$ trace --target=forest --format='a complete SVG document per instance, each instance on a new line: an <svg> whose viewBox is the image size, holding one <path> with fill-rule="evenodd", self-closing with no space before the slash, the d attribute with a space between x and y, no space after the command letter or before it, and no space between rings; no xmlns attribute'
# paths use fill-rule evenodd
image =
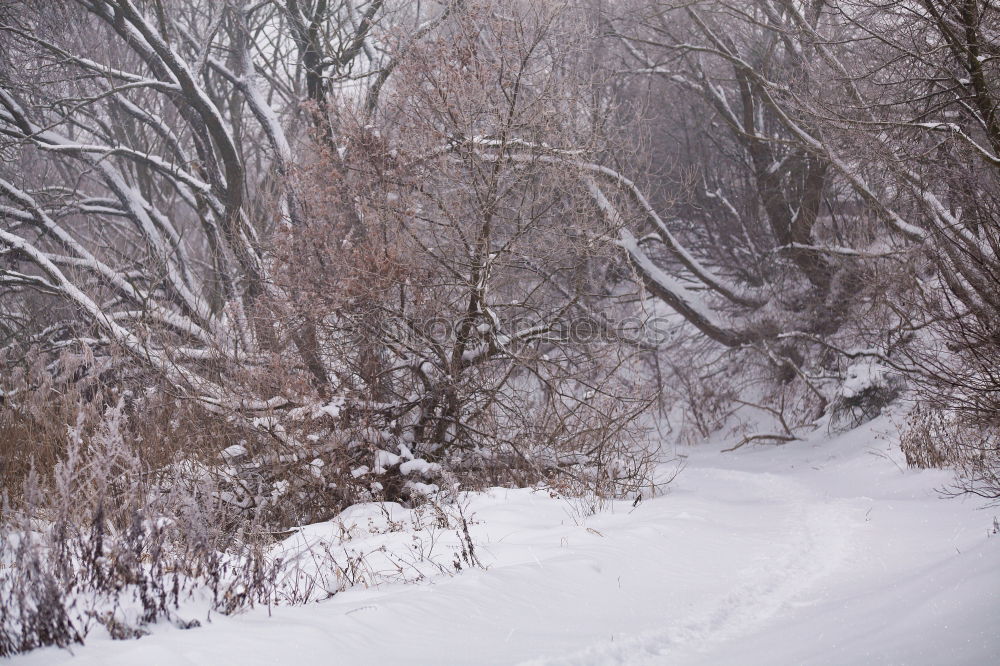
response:
<svg viewBox="0 0 1000 666"><path fill-rule="evenodd" d="M472 506L502 489L561 498L580 523L616 507L668 506L709 446L733 467L766 459L775 470L818 442L875 441L859 431L892 422L891 471L925 492L986 508L1000 504L1000 5L985 0L0 0L0 657L82 644L89 634L138 639L162 623L183 629L257 608L299 606L356 589L417 582L490 567ZM345 551L345 517L360 510L375 536L419 539L403 560L386 544ZM337 523L342 531L298 566L287 545L316 525ZM567 663L668 663L606 653ZM1000 595L995 564L981 586ZM1000 528L987 510L976 535ZM1000 649L996 634L982 637L988 655Z"/></svg>

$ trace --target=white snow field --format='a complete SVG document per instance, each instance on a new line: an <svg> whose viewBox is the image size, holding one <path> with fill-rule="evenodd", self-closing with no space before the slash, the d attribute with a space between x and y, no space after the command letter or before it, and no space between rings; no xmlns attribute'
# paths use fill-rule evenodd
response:
<svg viewBox="0 0 1000 666"><path fill-rule="evenodd" d="M497 490L470 498L471 530L486 568L432 577L429 581L351 590L311 605L257 610L233 617L214 616L200 628L184 631L163 623L141 640L118 641L92 636L87 645L71 651L49 648L15 658L15 664L129 665L386 664L505 664L566 665L641 664L870 664L983 665L1000 663L1000 535L990 535L998 508L984 509L981 499L941 499L935 489L949 483L949 473L906 470L895 440L895 427L884 417L837 438L818 431L810 441L720 453L720 444L682 449L688 463L667 494L638 504L618 503L586 518L576 502L529 490ZM311 526L298 539L334 538L332 526ZM457 538L445 534L436 546L449 563ZM403 548L412 535L397 533L384 538L388 548ZM355 508L343 522L362 524L374 512Z"/></svg>

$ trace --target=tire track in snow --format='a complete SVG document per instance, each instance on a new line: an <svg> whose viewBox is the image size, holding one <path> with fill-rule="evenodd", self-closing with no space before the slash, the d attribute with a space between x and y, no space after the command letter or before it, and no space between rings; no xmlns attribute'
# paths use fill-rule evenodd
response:
<svg viewBox="0 0 1000 666"><path fill-rule="evenodd" d="M808 595L821 580L837 569L849 555L853 532L864 522L846 500L826 500L802 483L776 474L740 471L720 468L703 468L699 474L714 484L723 481L731 487L741 486L733 493L743 501L759 501L762 512L775 513L780 522L777 532L782 539L740 570L739 579L745 581L726 595L701 602L685 620L663 629L595 644L569 655L523 662L523 666L583 666L613 664L674 664L702 658L712 647L747 634L794 606L812 603Z"/></svg>

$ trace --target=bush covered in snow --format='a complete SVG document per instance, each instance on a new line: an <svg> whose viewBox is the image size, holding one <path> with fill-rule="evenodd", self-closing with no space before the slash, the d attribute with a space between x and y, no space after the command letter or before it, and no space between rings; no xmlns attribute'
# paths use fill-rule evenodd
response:
<svg viewBox="0 0 1000 666"><path fill-rule="evenodd" d="M905 379L899 372L880 363L868 360L858 363L854 363L847 368L844 379L831 405L831 426L836 429L847 430L852 429L879 416L886 407L900 396L905 386Z"/></svg>
<svg viewBox="0 0 1000 666"><path fill-rule="evenodd" d="M214 612L230 614L255 605L301 603L322 599L357 585L374 586L389 582L411 582L480 565L463 510L452 486L440 493L437 486L410 479L412 509L381 500L358 505L322 524L302 528L294 517L309 514L313 497L288 481L272 502L243 503L251 475L240 471L241 464L252 470L244 444L229 445L216 462L181 456L169 464L152 468L130 425L123 398L92 420L85 417L96 406L83 404L77 423L66 432L51 472L30 467L15 486L8 478L0 518L0 658L46 645L70 646L97 632L117 640L141 637L152 623L168 622L182 629L196 627ZM436 465L410 456L394 456L382 452L374 476L396 467L403 478L418 479L442 475ZM384 496L369 479L362 479L354 503ZM337 515L336 502L325 509ZM360 479L370 472L354 470Z"/></svg>
<svg viewBox="0 0 1000 666"><path fill-rule="evenodd" d="M70 429L66 445L51 473L32 469L22 480L15 505L5 501L0 518L0 657L50 644L64 646L81 641L98 627L117 640L144 635L146 625L165 619L184 629L199 624L195 618L178 613L182 603L195 599L205 607L227 613L271 599L273 584L281 563L265 558L260 524L248 523L221 502L216 488L207 480L196 487L175 483L175 479L153 472L126 440L122 403L108 408L96 430L86 433L81 425Z"/></svg>

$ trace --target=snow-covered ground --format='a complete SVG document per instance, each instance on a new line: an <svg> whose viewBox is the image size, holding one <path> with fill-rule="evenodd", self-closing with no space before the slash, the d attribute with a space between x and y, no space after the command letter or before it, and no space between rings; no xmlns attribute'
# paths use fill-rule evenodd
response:
<svg viewBox="0 0 1000 666"><path fill-rule="evenodd" d="M318 604L257 610L235 617L214 617L200 628L184 631L164 624L137 642L95 639L71 652L49 648L16 658L15 664L129 665L220 664L535 664L542 665L637 664L1000 664L1000 535L989 536L998 508L986 509L971 499L941 500L934 489L950 481L947 472L905 470L891 423L883 417L848 434L830 439L819 431L810 441L720 453L718 444L684 449L687 464L666 495L637 504L617 503L589 517L577 502L532 490L497 490L470 498L471 532L487 570L467 569L457 575L439 575L426 582L350 590ZM444 532L433 546L448 564L458 537ZM371 513L359 508L343 522L363 533ZM406 532L375 536L392 548L405 550ZM332 526L314 526L298 539L319 538L336 532ZM422 542L413 552L432 547Z"/></svg>

